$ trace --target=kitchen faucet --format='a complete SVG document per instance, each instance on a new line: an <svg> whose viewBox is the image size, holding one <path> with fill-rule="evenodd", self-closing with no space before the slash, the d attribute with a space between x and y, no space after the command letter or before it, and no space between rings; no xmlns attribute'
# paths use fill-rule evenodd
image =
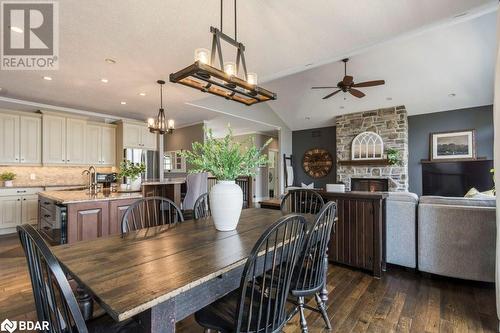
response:
<svg viewBox="0 0 500 333"><path fill-rule="evenodd" d="M95 168L92 164L87 171L86 170L82 171L82 175L88 175L88 186L89 194L96 194L97 192L98 187L97 182L97 173Z"/></svg>

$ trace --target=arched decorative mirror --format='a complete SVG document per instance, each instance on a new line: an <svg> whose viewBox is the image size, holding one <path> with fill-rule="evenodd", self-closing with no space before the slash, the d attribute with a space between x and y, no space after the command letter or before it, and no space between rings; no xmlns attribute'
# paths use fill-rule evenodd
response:
<svg viewBox="0 0 500 333"><path fill-rule="evenodd" d="M352 142L351 152L352 156L352 160L372 160L383 159L384 145L382 138L378 134L374 132L362 132L355 137Z"/></svg>

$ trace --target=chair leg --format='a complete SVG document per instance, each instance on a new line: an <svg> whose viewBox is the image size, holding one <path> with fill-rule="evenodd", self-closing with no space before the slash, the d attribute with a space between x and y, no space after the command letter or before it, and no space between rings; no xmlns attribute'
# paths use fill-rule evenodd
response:
<svg viewBox="0 0 500 333"><path fill-rule="evenodd" d="M332 328L331 325L328 315L326 311L325 303L322 300L319 294L317 293L316 292L315 297L316 301L318 305L318 307L324 320L326 325L329 330Z"/></svg>
<svg viewBox="0 0 500 333"><path fill-rule="evenodd" d="M308 331L307 322L305 318L304 307L304 297L299 297L298 299L300 318L300 324L302 333L308 333Z"/></svg>

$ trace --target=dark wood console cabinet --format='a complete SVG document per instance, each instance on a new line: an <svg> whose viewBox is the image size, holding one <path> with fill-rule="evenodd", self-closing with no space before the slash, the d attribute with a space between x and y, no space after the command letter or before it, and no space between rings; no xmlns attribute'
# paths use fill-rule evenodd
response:
<svg viewBox="0 0 500 333"><path fill-rule="evenodd" d="M373 272L373 276L380 277L385 267L385 230L384 209L385 199L387 195L381 192L354 192L336 193L319 191L325 201L335 201L337 204L337 214L338 220L333 234L331 238L328 255L330 261Z"/></svg>

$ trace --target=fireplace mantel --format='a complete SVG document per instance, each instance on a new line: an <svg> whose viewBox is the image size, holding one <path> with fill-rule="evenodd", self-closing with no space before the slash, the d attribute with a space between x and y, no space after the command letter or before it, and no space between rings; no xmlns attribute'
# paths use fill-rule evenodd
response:
<svg viewBox="0 0 500 333"><path fill-rule="evenodd" d="M338 161L339 166L340 165L351 166L385 166L390 165L389 160L387 159L378 159L376 160L348 160Z"/></svg>

